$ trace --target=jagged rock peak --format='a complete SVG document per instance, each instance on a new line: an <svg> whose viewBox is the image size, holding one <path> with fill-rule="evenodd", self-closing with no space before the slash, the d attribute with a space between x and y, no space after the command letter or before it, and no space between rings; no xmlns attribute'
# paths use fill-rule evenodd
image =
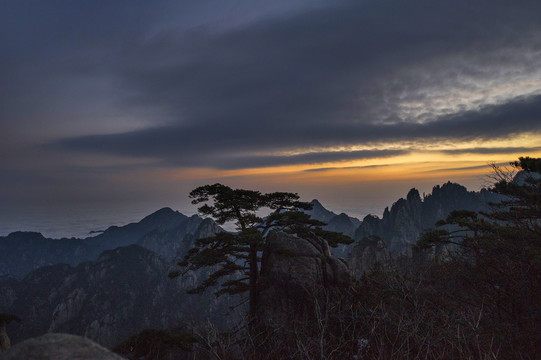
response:
<svg viewBox="0 0 541 360"><path fill-rule="evenodd" d="M378 216L377 215L369 214L363 218L363 223L369 223L380 220ZM388 214L388 208L386 208L387 212Z"/></svg>
<svg viewBox="0 0 541 360"><path fill-rule="evenodd" d="M337 219L339 218L345 220L350 221L350 217L345 213L341 212L343 213L341 213L334 218L338 218Z"/></svg>
<svg viewBox="0 0 541 360"><path fill-rule="evenodd" d="M223 231L216 223L216 222L209 218L205 218L199 225L195 233L195 238L199 239L200 238L208 237L212 236L217 233Z"/></svg>
<svg viewBox="0 0 541 360"><path fill-rule="evenodd" d="M312 209L306 212L313 218L323 222L328 223L332 218L336 216L334 212L327 210L316 198L309 203L312 205Z"/></svg>
<svg viewBox="0 0 541 360"><path fill-rule="evenodd" d="M382 238L390 251L394 253L409 253L412 244L416 242L424 231L433 227L438 220L443 219L453 210L462 209L476 211L484 210L487 205L487 199L491 198L490 194L485 194L469 191L462 185L450 182L434 186L432 192L421 198L417 189L413 188L407 194L406 199L402 198L395 202L390 208L386 208L381 219L374 217L366 217L355 233L356 240L360 240L365 237L374 235Z"/></svg>
<svg viewBox="0 0 541 360"><path fill-rule="evenodd" d="M536 172L531 172L522 170L516 173L512 181L514 183L520 186L521 186L526 184L528 179L538 180L541 179L541 174Z"/></svg>
<svg viewBox="0 0 541 360"><path fill-rule="evenodd" d="M418 190L414 188L413 188L408 192L407 196L407 200L410 202L417 201L415 202L420 202L421 200L421 198Z"/></svg>

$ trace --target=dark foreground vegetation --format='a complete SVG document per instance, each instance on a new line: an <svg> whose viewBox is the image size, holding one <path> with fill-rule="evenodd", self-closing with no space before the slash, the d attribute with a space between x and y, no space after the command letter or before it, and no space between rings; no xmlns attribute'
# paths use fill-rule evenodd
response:
<svg viewBox="0 0 541 360"><path fill-rule="evenodd" d="M347 286L306 289L301 300L307 304L305 313L291 313L287 322L277 324L257 322L257 311L251 308L248 325L227 333L219 332L211 326L190 330L188 336L176 337L166 333L147 333L131 339L131 350L142 344L136 353L148 359L184 358L189 359L486 359L540 359L541 353L541 159L521 158L514 166L523 172L521 177L514 180L501 171L497 171L498 178L492 190L504 196L504 202L495 205L492 213L456 211L439 223L439 227L421 238L411 257L395 258L390 266L377 266ZM167 349L171 343L183 352L174 354ZM252 299L250 305L257 304L258 299Z"/></svg>

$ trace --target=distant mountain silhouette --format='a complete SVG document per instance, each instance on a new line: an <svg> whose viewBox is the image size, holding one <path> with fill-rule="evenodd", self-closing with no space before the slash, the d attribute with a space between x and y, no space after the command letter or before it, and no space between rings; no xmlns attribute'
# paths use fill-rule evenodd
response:
<svg viewBox="0 0 541 360"><path fill-rule="evenodd" d="M314 219L327 223L326 224L332 223L330 222L339 215L331 211L326 209L316 198L309 203L313 206L312 210L305 211ZM351 217L344 213L340 214L341 215L347 217L356 229L360 225L361 221L357 218ZM348 222L345 226L344 230L347 230L349 226ZM340 230L331 230L334 231L343 232ZM340 222L340 220L337 221Z"/></svg>
<svg viewBox="0 0 541 360"><path fill-rule="evenodd" d="M30 232L15 232L0 238L0 275L10 274L19 277L23 277L31 271L41 266L63 263L71 265L76 265L84 261L93 260L102 252L106 250L138 243L152 250L157 250L150 240L143 240L144 236L152 232L169 233L169 242L179 243L186 234L193 233L204 219L196 215L189 217L169 208L163 208L147 216L138 222L119 227L111 226L102 233L96 236L83 239L72 238L52 239L43 237L40 233ZM176 254L165 250L159 253L170 258Z"/></svg>
<svg viewBox="0 0 541 360"><path fill-rule="evenodd" d="M452 210L467 210L476 211L489 210L489 202L496 202L501 199L495 194L487 190L483 190L479 192L468 191L464 186L449 182L441 186L437 185L433 188L432 193L421 198L418 190L412 189L408 192L406 199L402 198L397 201L389 208L385 208L382 218L372 215L367 215L360 226L356 231L354 237L358 241L371 236L377 236L381 238L392 253L407 253L411 245L415 244L425 230L432 229L437 221L446 217Z"/></svg>
<svg viewBox="0 0 541 360"><path fill-rule="evenodd" d="M31 271L41 266L62 263L70 264L74 265L82 261L90 259L93 254L92 247L87 241L80 239L55 239L45 238L42 234L34 232L14 232L5 237L0 237L0 274L10 274L21 278Z"/></svg>
<svg viewBox="0 0 541 360"><path fill-rule="evenodd" d="M345 213L337 214L327 209L316 199L315 199L310 202L312 206L312 210L306 211L312 218L328 224L322 227L325 230L338 232L351 237L353 240L356 229L360 226L361 222L359 219L349 216ZM340 245L336 248L331 248L331 251L334 256L341 257L345 257L347 253L351 250L352 244L348 245Z"/></svg>

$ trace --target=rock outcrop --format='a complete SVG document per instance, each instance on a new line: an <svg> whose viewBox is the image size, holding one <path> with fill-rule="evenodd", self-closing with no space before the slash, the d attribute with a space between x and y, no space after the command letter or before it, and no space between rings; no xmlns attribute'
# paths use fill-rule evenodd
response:
<svg viewBox="0 0 541 360"><path fill-rule="evenodd" d="M50 333L38 337L29 339L14 346L9 350L0 355L0 360L76 360L124 360L119 355L115 354L88 339L75 335Z"/></svg>
<svg viewBox="0 0 541 360"><path fill-rule="evenodd" d="M346 287L351 283L351 275L347 264L343 261L331 256L328 244L325 240L314 235L306 236L302 238L276 231L270 234L263 254L261 268L261 282L262 286L258 308L260 313L259 318L268 324L283 324L296 318L304 316L310 316L314 302L324 291L337 291L341 288Z"/></svg>
<svg viewBox="0 0 541 360"><path fill-rule="evenodd" d="M347 260L351 268L354 275L358 280L364 273L368 272L378 266L387 267L391 262L392 258L391 253L382 239L377 237L372 237L368 238L365 238L356 243L348 257Z"/></svg>

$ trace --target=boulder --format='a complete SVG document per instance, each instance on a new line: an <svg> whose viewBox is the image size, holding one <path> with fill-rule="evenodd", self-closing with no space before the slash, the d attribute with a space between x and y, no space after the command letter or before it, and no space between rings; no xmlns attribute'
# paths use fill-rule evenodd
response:
<svg viewBox="0 0 541 360"><path fill-rule="evenodd" d="M0 360L18 360L22 359L29 360L120 360L124 359L88 339L76 335L52 333L49 333L38 337L29 339L18 344L0 355Z"/></svg>
<svg viewBox="0 0 541 360"><path fill-rule="evenodd" d="M316 301L321 301L323 296L331 292L336 293L346 288L351 284L352 278L348 265L342 260L331 256L328 243L323 239L312 234L304 235L300 237L276 231L269 235L266 246L263 252L261 267L261 285L258 309L259 314L258 318L268 325L281 324L300 318L313 315L313 307Z"/></svg>

